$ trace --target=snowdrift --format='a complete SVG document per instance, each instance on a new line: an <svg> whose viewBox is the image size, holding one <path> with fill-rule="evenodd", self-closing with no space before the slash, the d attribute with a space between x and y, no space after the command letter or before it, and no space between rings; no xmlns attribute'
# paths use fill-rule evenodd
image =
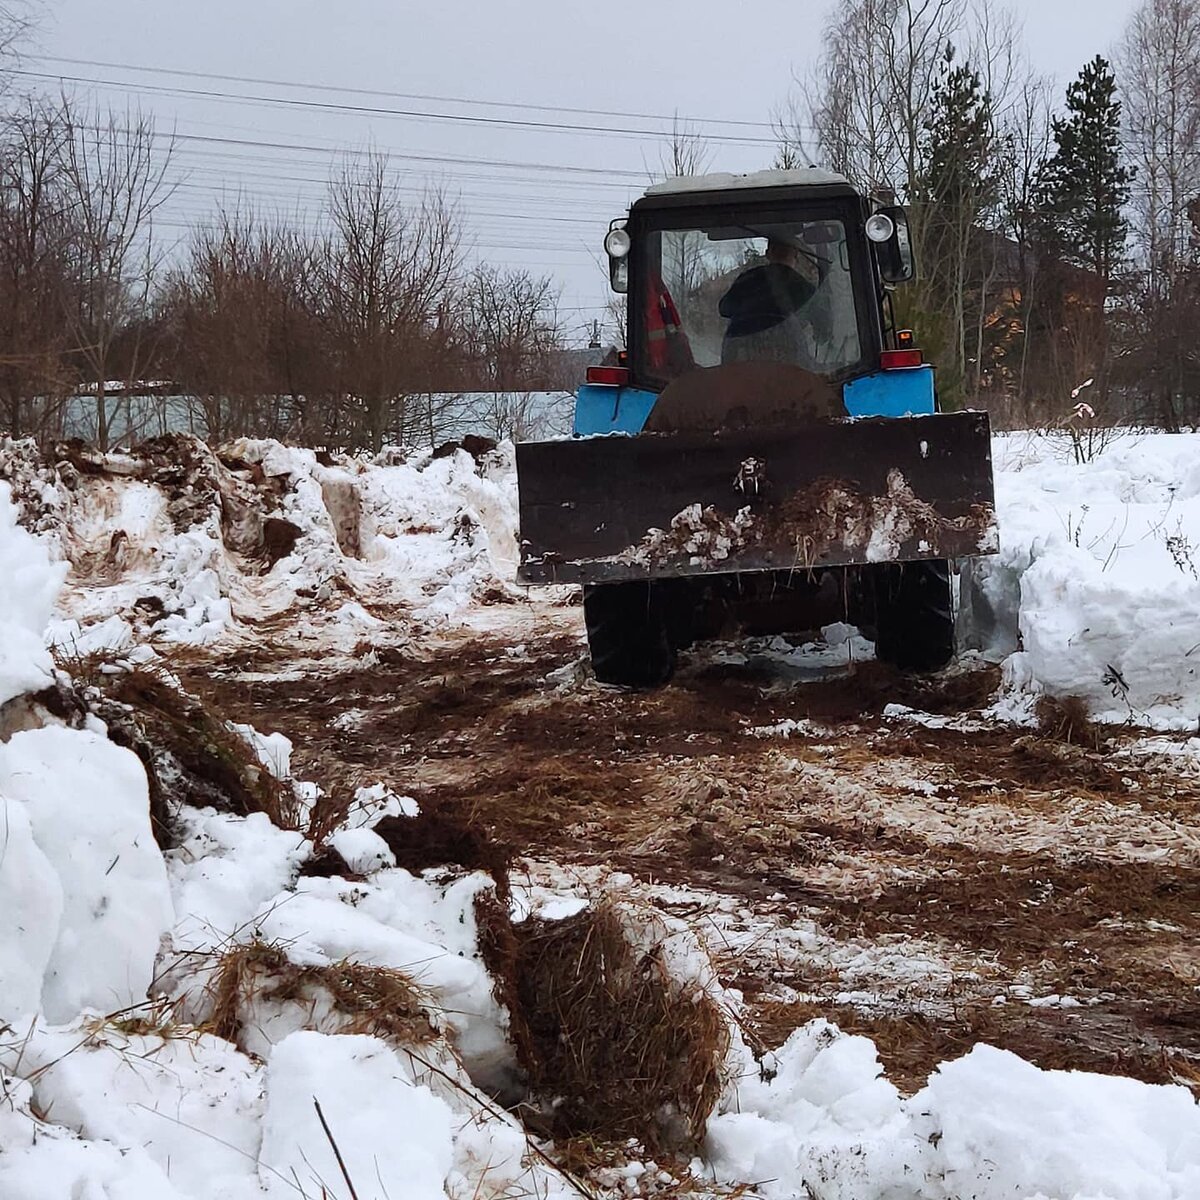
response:
<svg viewBox="0 0 1200 1200"><path fill-rule="evenodd" d="M1026 720L1036 694L1082 697L1097 720L1194 731L1200 719L1200 434L1115 434L1090 462L1074 462L1069 440L1023 433L994 438L995 477L1001 538L999 555L975 562L963 597L979 644L995 658L1004 658L1006 697L997 712Z"/></svg>

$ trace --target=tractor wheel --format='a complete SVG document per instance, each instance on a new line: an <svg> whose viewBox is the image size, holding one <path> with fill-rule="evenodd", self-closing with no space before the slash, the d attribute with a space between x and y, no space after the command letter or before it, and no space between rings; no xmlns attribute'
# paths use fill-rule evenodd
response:
<svg viewBox="0 0 1200 1200"><path fill-rule="evenodd" d="M875 567L874 596L877 659L906 671L934 671L946 665L955 654L954 631L948 563L944 559L902 563Z"/></svg>
<svg viewBox="0 0 1200 1200"><path fill-rule="evenodd" d="M584 587L584 614L595 677L601 682L641 688L653 688L668 681L675 669L675 651L669 631L666 598L658 587L649 582L633 581L588 586Z"/></svg>

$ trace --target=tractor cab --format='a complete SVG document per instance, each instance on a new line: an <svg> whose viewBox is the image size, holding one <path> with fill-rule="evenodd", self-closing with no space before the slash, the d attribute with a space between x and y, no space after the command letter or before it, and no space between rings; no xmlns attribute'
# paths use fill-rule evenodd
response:
<svg viewBox="0 0 1200 1200"><path fill-rule="evenodd" d="M785 395L815 416L904 415L935 411L933 373L909 344L900 345L888 319L887 288L913 277L906 216L900 207L876 207L840 176L813 169L682 178L652 187L610 231L606 240L612 286L627 296L627 362L624 369L601 369L578 397L576 433L663 431L722 418L701 398L718 392L757 423L758 409L778 407Z"/></svg>

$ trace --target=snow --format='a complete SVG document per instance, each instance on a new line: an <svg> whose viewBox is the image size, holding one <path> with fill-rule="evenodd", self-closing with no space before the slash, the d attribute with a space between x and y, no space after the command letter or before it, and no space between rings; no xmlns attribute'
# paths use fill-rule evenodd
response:
<svg viewBox="0 0 1200 1200"><path fill-rule="evenodd" d="M164 485L129 477L137 462L118 463L124 473L45 483L45 527L52 550L74 567L50 641L82 655L104 648L123 652L130 643L206 645L239 635L254 643L260 623L286 612L302 617L296 625L348 651L408 629L462 622L483 593L519 599L512 581L518 553L513 448L506 443L477 461L461 449L435 459L429 452L386 451L375 459L343 457L327 467L312 451L244 438L228 446L230 461L247 465L233 472L200 446L195 457L220 487L210 502L188 494L194 523L177 528L180 499ZM300 530L294 551L264 572L263 561L245 548L264 518L281 518ZM257 470L266 481L259 492L251 481ZM67 566L55 565L58 582Z"/></svg>
<svg viewBox="0 0 1200 1200"><path fill-rule="evenodd" d="M52 679L52 663L43 643L43 636L68 569L65 563L51 563L46 547L16 524L16 514L7 484L0 482L0 706L26 692L39 690L48 686Z"/></svg>
<svg viewBox="0 0 1200 1200"><path fill-rule="evenodd" d="M1001 542L1000 554L974 562L967 601L983 614L983 648L1006 661L1007 699L1000 715L1022 715L1021 699L1043 693L1084 698L1098 721L1135 723L1162 729L1194 730L1200 717L1200 434L1145 434L1115 435L1090 462L1072 462L1062 440L1018 434L996 437L994 454L996 493Z"/></svg>
<svg viewBox="0 0 1200 1200"><path fill-rule="evenodd" d="M294 1194L293 1181L297 1179L307 1195L342 1195L345 1187L341 1166L317 1115L316 1102L335 1139L348 1176L367 1195L403 1197L407 1200L445 1200L444 1182L453 1162L452 1113L448 1105L424 1086L415 1083L395 1052L378 1038L298 1031L285 1038L272 1052L267 1073L260 1170L269 1194Z"/></svg>
<svg viewBox="0 0 1200 1200"><path fill-rule="evenodd" d="M729 1182L755 1179L767 1200L786 1200L815 1193L825 1200L1009 1200L1057 1197L1073 1200L1180 1200L1200 1194L1200 1109L1186 1087L1146 1085L1130 1079L1079 1072L1042 1071L1012 1054L983 1045L938 1069L923 1090L906 1100L884 1078L872 1043L818 1020L797 1031L764 1064L764 1076L739 1079L709 1124L707 1154L716 1179Z"/></svg>
<svg viewBox="0 0 1200 1200"><path fill-rule="evenodd" d="M40 1006L43 982L55 946L63 908L63 888L56 870L35 841L27 809L20 802L0 796L0 911L6 915L0 925L0 1021L15 1022L38 1011Z"/></svg>
<svg viewBox="0 0 1200 1200"><path fill-rule="evenodd" d="M61 911L42 988L43 1009L52 1020L67 1021L85 1007L114 1012L144 998L150 984L161 938L174 922L164 862L151 834L146 776L137 756L92 731L49 727L18 733L0 748L0 796L24 808L33 841L61 884ZM0 877L20 868L0 862ZM33 877L48 883L44 870Z"/></svg>
<svg viewBox="0 0 1200 1200"><path fill-rule="evenodd" d="M222 1039L192 1031L179 1036L122 1033L118 1028L85 1023L59 1028L36 1024L15 1047L0 1051L0 1062L24 1072L33 1080L32 1091L38 1110L52 1113L57 1124L96 1144L110 1144L125 1153L142 1150L185 1195L217 1199L240 1183L249 1195L259 1148L262 1109L262 1069Z"/></svg>
<svg viewBox="0 0 1200 1200"><path fill-rule="evenodd" d="M717 190L762 188L767 187L849 185L849 181L842 175L815 167L785 170L762 170L743 174L719 173L673 177L650 186L644 194L648 196L669 195Z"/></svg>
<svg viewBox="0 0 1200 1200"><path fill-rule="evenodd" d="M336 831L330 839L330 845L340 854L352 871L362 874L370 874L384 867L395 867L396 861L395 856L384 839L370 829L355 828Z"/></svg>

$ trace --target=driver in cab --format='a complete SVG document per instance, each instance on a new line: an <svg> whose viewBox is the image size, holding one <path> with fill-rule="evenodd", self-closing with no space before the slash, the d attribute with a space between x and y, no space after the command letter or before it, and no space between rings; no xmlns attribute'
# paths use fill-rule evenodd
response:
<svg viewBox="0 0 1200 1200"><path fill-rule="evenodd" d="M804 256L796 246L784 240L772 238L767 241L765 260L742 271L719 302L718 313L729 321L722 342L722 363L757 361L785 362L808 368L814 367L812 313L806 312L819 288L800 271Z"/></svg>

